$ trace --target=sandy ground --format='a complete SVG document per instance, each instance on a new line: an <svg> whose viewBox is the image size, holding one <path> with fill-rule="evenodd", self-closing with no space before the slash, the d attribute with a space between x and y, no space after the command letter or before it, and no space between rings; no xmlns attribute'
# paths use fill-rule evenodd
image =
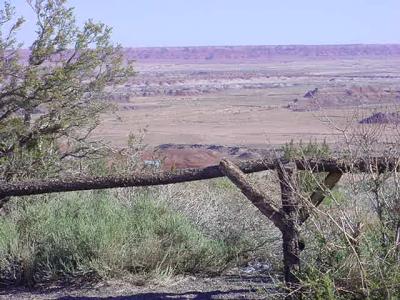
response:
<svg viewBox="0 0 400 300"><path fill-rule="evenodd" d="M108 117L96 133L98 135L118 145L126 144L126 138L130 131L134 133L143 128L147 131L144 142L150 145L157 145L166 143L189 144L204 144L245 145L260 146L264 144L281 144L294 139L308 140L312 138L322 139L326 138L334 139L334 130L324 120L328 117L337 124L346 121L341 110L333 110L321 112L292 112L275 104L271 96L259 91L249 95L222 95L204 96L200 98L178 99L167 98L160 100L144 98L134 100L139 109L132 111L120 111L121 122Z"/></svg>
<svg viewBox="0 0 400 300"><path fill-rule="evenodd" d="M102 124L95 133L116 145L125 145L129 132L135 133L146 128L145 143L152 146L166 143L193 144L242 145L260 147L270 144L283 144L291 140L326 139L330 142L336 142L340 137L340 133L334 127L344 128L350 121L357 125L357 120L349 120L355 111L362 116L368 115L374 107L365 108L338 105L323 110L295 112L285 107L295 99L304 99L304 94L315 87L341 90L351 86L371 86L382 89L399 87L400 61L387 59L375 60L339 60L321 61L275 62L259 64L166 64L158 65L146 64L138 65L139 75L138 80L142 82L148 79L149 88L154 81L161 86L169 82L173 88L185 87L195 88L206 83L211 87L232 86L239 84L239 88L229 88L208 94L181 96L171 96L163 95L144 97L132 96L124 103L119 103L119 120L114 116L104 116ZM205 73L201 79L191 74ZM209 81L203 77L211 76ZM259 85L263 88L253 88Z"/></svg>

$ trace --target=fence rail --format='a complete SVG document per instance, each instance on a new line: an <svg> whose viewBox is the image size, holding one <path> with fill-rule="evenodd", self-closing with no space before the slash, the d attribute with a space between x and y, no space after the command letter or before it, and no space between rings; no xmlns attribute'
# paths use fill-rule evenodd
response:
<svg viewBox="0 0 400 300"><path fill-rule="evenodd" d="M172 171L141 172L120 176L69 177L57 179L28 181L11 183L0 183L0 199L5 197L34 195L50 193L76 191L114 188L123 187L133 187L159 185L178 183L209 179L226 176L222 173L219 165L214 165L204 168L184 169ZM317 160L309 159L293 160L298 170L309 170L315 172L367 172L373 171L380 172L400 170L399 162L399 158L375 157L369 158L361 158L351 162L341 159L335 159ZM276 159L267 158L258 160L247 160L234 162L244 174L276 169L277 164L286 164L290 161L283 159Z"/></svg>

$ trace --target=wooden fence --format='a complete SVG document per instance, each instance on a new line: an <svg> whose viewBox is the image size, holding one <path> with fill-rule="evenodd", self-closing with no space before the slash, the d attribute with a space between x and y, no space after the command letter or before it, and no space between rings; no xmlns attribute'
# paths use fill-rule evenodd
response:
<svg viewBox="0 0 400 300"><path fill-rule="evenodd" d="M162 185L208 179L226 176L234 183L259 211L269 219L282 232L282 239L284 270L285 280L289 288L296 290L298 283L296 274L300 267L300 253L306 245L300 236L300 227L309 217L313 209L319 206L327 194L339 181L344 173L351 172L381 173L385 172L400 171L399 158L377 157L370 157L349 161L342 159L318 160L309 159L295 160L275 159L267 158L259 160L251 160L235 162L223 159L220 164L204 168L167 171L145 172L122 176L80 177L67 178L52 180L42 180L0 184L0 206L3 198L3 204L13 196L21 196L60 192L102 189L124 187L132 187ZM281 203L280 208L264 193L255 187L244 174L264 171L266 170L276 170L280 181L281 195ZM312 194L306 203L300 199L297 189L296 173L299 169L317 173L323 172L327 174L324 180Z"/></svg>
<svg viewBox="0 0 400 300"><path fill-rule="evenodd" d="M221 170L220 165L215 165L203 168L187 169L180 169L172 171L141 172L123 176L104 176L82 177L68 177L60 179L40 180L10 183L0 182L0 199L5 197L14 196L22 196L61 192L88 190L116 188L121 187L134 187L171 184L216 178L225 176ZM361 158L352 162L338 159L322 160L304 159L292 161L298 170L309 170L313 172L338 172L342 173L353 172L365 172L376 171L380 172L391 171L399 168L398 159L394 158L378 157L374 157L366 159ZM276 159L267 158L258 160L246 160L234 162L242 172L247 174L257 172L276 169L277 165L284 165L290 162L284 159Z"/></svg>

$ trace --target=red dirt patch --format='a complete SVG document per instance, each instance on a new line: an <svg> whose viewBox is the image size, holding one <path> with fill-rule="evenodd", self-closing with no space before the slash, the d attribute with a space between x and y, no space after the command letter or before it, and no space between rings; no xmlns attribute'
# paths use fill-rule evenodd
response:
<svg viewBox="0 0 400 300"><path fill-rule="evenodd" d="M161 145L152 150L147 151L142 155L142 159L149 165L157 166L159 161L164 170L191 168L200 168L218 164L222 158L229 158L233 160L248 159L256 159L268 154L271 151L263 149L252 149L244 147L231 147L216 145L200 145L196 144L192 145L168 144Z"/></svg>

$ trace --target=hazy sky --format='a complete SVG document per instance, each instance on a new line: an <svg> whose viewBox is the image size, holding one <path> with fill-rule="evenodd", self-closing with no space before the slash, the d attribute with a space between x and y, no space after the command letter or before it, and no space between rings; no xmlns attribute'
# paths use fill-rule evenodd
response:
<svg viewBox="0 0 400 300"><path fill-rule="evenodd" d="M255 45L298 44L335 44L358 43L400 43L400 0L70 0L69 5L74 6L77 18L81 21L89 18L106 23L114 28L113 40L125 46L179 46L202 45ZM19 13L24 15L28 20L26 27L20 35L28 45L33 37L33 19L30 11L24 0L10 0L17 8Z"/></svg>

